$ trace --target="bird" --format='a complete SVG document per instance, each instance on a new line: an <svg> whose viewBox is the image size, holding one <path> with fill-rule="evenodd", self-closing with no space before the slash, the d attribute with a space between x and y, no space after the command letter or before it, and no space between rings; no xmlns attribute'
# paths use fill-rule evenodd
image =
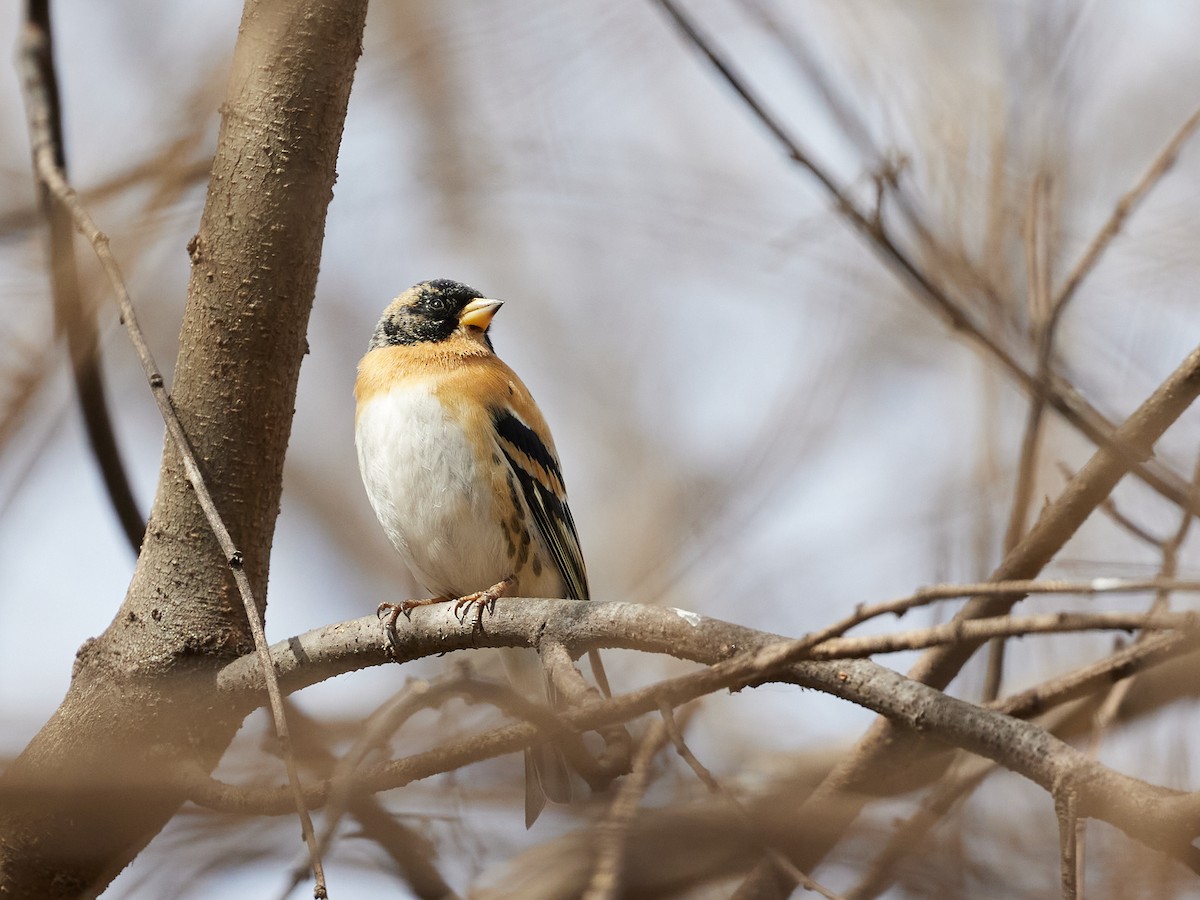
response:
<svg viewBox="0 0 1200 900"><path fill-rule="evenodd" d="M589 600L587 573L555 446L545 419L524 383L495 353L488 329L503 303L452 279L435 279L415 284L386 306L359 363L356 382L355 440L361 476L370 502L389 540L431 598L379 605L394 627L399 613L430 603L478 604L478 615L502 595ZM571 779L561 754L550 745L537 744L525 751L525 823L530 828L548 801L569 803L572 795ZM553 694L530 650L504 651L505 668L515 689L527 695L534 691L553 702ZM605 696L612 695L599 653L588 653L595 680Z"/></svg>

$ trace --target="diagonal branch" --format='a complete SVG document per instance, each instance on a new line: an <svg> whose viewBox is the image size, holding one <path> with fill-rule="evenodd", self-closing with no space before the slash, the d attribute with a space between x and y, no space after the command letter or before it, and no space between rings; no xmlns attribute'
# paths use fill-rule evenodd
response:
<svg viewBox="0 0 1200 900"><path fill-rule="evenodd" d="M391 858L410 889L420 900L458 900L434 864L436 854L432 841L419 830L400 821L375 796L340 797L336 793L325 815L325 827L320 839L320 857L327 857L334 832L340 819L347 813L359 822L361 831L359 836L373 842ZM358 764L371 748L359 753L357 747L372 740L372 724L368 722L366 731L356 739L356 749L339 760L327 745L318 722L309 718L294 704L288 704L287 711L295 733L295 746L300 758L329 778L334 785L352 780L353 773L345 771ZM293 890L307 878L308 867L307 848L301 862L293 867L292 875L282 896L290 896ZM384 708L395 702L393 698Z"/></svg>
<svg viewBox="0 0 1200 900"><path fill-rule="evenodd" d="M651 763L668 741L668 728L664 721L654 724L642 738L633 757L632 770L621 784L605 818L596 828L597 847L591 876L582 900L615 900L622 896L622 878L626 845L643 797L651 781Z"/></svg>
<svg viewBox="0 0 1200 900"><path fill-rule="evenodd" d="M953 330L960 333L1002 366L1030 397L1039 396L1096 445L1114 451L1119 449L1111 422L1095 408L1066 380L1052 371L1044 384L1004 347L974 322L965 310L895 243L879 217L865 214L833 178L767 108L738 73L716 51L712 43L681 10L675 0L655 0L672 19L686 39L698 49L793 160L809 172L831 196L839 213L861 234L893 271L912 289L917 298L936 313ZM1177 505L1200 516L1200 507L1192 501L1186 480L1156 460L1139 460L1131 471L1148 486Z"/></svg>
<svg viewBox="0 0 1200 900"><path fill-rule="evenodd" d="M1109 217L1093 239L1073 269L1055 297L1051 314L1051 325L1057 322L1082 282L1093 269L1104 252L1118 234L1127 219L1152 189L1172 167L1184 145L1192 138L1200 124L1200 109L1196 109L1180 127L1134 185L1120 198Z"/></svg>
<svg viewBox="0 0 1200 900"><path fill-rule="evenodd" d="M1139 448L1134 457L1101 447L1055 501L1043 511L1036 523L993 573L992 581L1032 577L1042 569L1098 506L1137 459L1146 458L1159 436L1187 409L1200 392L1200 349L1193 351L1162 385L1114 433L1116 447ZM827 828L828 844L813 850L819 856L828 851L867 801L860 789L875 776L885 755L891 771L902 769L911 760L912 742L898 742L887 720L880 720L831 774L824 785L814 793L814 800L823 802L834 794L846 794L838 808L843 811L844 820ZM948 685L977 647L975 643L967 642L928 651L910 672L910 677L940 689ZM976 596L956 615L957 620L1006 614L1022 595ZM811 869L814 861L809 859L800 868ZM851 798L844 790L858 787Z"/></svg>

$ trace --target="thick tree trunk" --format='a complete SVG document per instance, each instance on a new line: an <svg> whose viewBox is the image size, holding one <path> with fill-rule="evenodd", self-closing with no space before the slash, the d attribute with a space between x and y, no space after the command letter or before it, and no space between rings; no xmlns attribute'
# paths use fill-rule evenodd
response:
<svg viewBox="0 0 1200 900"><path fill-rule="evenodd" d="M190 246L193 267L173 389L174 401L218 505L243 555L257 597L264 597L285 454L342 129L365 18L366 0L249 0L241 24L208 196L198 235ZM97 894L162 827L185 798L173 783L180 766L215 767L247 709L220 705L211 687L218 667L251 648L244 613L222 554L183 474L178 454L168 444L144 546L126 598L109 629L80 650L68 696L0 782L0 895L53 898Z"/></svg>

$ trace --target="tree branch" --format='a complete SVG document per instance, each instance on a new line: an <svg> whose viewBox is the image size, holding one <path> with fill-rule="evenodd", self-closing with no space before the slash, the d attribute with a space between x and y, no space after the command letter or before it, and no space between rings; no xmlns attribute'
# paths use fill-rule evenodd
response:
<svg viewBox="0 0 1200 900"><path fill-rule="evenodd" d="M792 641L693 613L631 604L509 598L501 600L481 631L457 620L449 609L430 607L414 610L411 621L397 632L396 660L475 647L536 646L540 639L564 645L576 656L594 647L617 647L663 653L707 664L709 668L608 700L571 708L560 715L565 726L582 733L651 712L664 703L675 706L724 688L779 680L824 692L876 711L904 729L986 757L1052 791L1069 782L1078 788L1079 815L1105 819L1141 842L1165 849L1200 871L1200 852L1191 847L1200 797L1148 784L1108 769L1034 724L959 700L867 660L795 661L812 650L811 636ZM295 690L340 673L387 660L383 628L372 616L315 630L272 647L283 688ZM360 771L355 779L361 791L381 791L523 748L540 735L537 725L523 723L452 741L436 749ZM229 810L278 813L287 808L286 795L274 790L233 790L206 780L193 781L189 796L203 805ZM262 675L249 657L231 663L218 675L218 689L255 703L255 683ZM310 805L325 803L331 786L322 783L306 790Z"/></svg>
<svg viewBox="0 0 1200 900"><path fill-rule="evenodd" d="M1137 459L1148 456L1156 440L1184 412L1200 392L1200 350L1195 350L1115 433L1114 447L1127 448L1119 452L1102 446L1053 503L1046 507L1033 527L993 573L992 581L1005 581L1035 576L1085 521ZM804 859L799 868L809 871L856 816L866 799L865 785L876 775L885 756L888 771L894 775L911 762L912 742L897 740L887 720L880 720L831 774L824 785L814 793L813 802L825 802L836 793L843 801L837 806L844 818L840 823L827 823L827 845L813 847L814 859ZM947 686L978 645L965 642L928 651L910 672L910 677L938 688ZM955 617L965 619L1006 614L1022 595L976 596Z"/></svg>
<svg viewBox="0 0 1200 900"><path fill-rule="evenodd" d="M958 302L939 286L891 237L880 218L864 213L803 146L766 107L740 75L717 52L712 43L682 11L674 0L655 0L672 19L683 35L700 51L795 163L807 170L831 196L839 212L922 301L953 330L961 334L1000 364L1030 397L1044 394L1045 401L1097 446L1118 453L1121 447L1110 421L1094 407L1064 378L1052 371L1044 383L1023 367L1007 349L978 326ZM1139 479L1178 506L1200 516L1200 507L1193 503L1186 480L1157 461L1142 459L1132 469Z"/></svg>
<svg viewBox="0 0 1200 900"><path fill-rule="evenodd" d="M281 694L272 669L261 616L265 613L265 603L257 602L243 567L243 555L234 542L201 472L199 462L186 434L140 326L125 282L105 234L100 230L55 162L51 147L35 141L35 168L39 179L77 228L92 244L116 295L123 320L174 449L179 456L187 480L224 556L235 583L263 672L265 689L305 839L311 854L311 862L318 886L316 896L325 896L324 878L313 827L302 799L302 792Z"/></svg>

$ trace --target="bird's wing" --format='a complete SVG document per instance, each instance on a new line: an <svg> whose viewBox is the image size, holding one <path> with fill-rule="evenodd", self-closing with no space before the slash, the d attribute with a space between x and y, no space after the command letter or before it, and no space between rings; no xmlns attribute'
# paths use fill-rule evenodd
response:
<svg viewBox="0 0 1200 900"><path fill-rule="evenodd" d="M491 416L497 442L514 474L540 533L564 581L567 599L589 600L586 571L573 518L567 503L565 488L560 468L552 448L508 407L504 406L491 409Z"/></svg>

